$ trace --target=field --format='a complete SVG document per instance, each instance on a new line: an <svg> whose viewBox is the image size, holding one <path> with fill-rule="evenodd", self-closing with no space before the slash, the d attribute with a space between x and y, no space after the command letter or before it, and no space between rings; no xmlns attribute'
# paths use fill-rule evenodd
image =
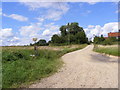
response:
<svg viewBox="0 0 120 90"><path fill-rule="evenodd" d="M105 46L101 45L95 45L94 50L95 51L101 53L103 53L115 56L120 56L119 47L118 45L109 45Z"/></svg>
<svg viewBox="0 0 120 90"><path fill-rule="evenodd" d="M60 46L50 46L46 47L42 46L43 47L38 47L38 52L36 58L34 55L34 51L32 46L28 46L24 47L23 46L9 47L2 47L2 82L3 88L12 88L21 87L25 87L30 84L34 82L35 81L40 80L42 78L47 77L55 73L61 67L63 63L60 57L66 53L76 50L81 49L87 46L88 45L84 44L82 45L78 45Z"/></svg>

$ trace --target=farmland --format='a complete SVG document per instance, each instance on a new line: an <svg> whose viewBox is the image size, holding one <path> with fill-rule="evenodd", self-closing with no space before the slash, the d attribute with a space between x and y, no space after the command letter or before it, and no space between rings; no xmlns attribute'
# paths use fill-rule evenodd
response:
<svg viewBox="0 0 120 90"><path fill-rule="evenodd" d="M25 87L30 84L34 82L35 81L40 80L42 78L47 77L55 73L61 67L63 63L60 57L66 53L76 50L81 49L87 46L86 44L81 44L83 45L77 45L59 46L46 46L38 47L38 53L36 57L34 55L33 46L22 46L2 47L2 70L3 68L2 74L3 88L10 88L21 87Z"/></svg>

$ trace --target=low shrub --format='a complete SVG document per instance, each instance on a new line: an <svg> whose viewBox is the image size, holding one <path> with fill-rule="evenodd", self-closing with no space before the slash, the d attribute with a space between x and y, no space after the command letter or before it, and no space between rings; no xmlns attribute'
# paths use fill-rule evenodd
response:
<svg viewBox="0 0 120 90"><path fill-rule="evenodd" d="M106 39L102 42L100 43L103 45L112 45L113 44L112 40L108 39Z"/></svg>

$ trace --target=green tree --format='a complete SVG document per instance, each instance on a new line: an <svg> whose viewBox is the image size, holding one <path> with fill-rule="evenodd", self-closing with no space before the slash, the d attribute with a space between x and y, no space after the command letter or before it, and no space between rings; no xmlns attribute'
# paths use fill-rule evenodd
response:
<svg viewBox="0 0 120 90"><path fill-rule="evenodd" d="M32 42L31 44L30 42L30 46L33 46Z"/></svg>
<svg viewBox="0 0 120 90"><path fill-rule="evenodd" d="M112 45L113 43L111 39L109 38L107 39L105 39L102 44L105 45Z"/></svg>
<svg viewBox="0 0 120 90"><path fill-rule="evenodd" d="M60 27L61 35L61 36L65 37L63 36L67 35L66 26L64 25Z"/></svg>
<svg viewBox="0 0 120 90"><path fill-rule="evenodd" d="M94 43L97 44L110 45L114 44L112 43L115 42L118 40L114 37L107 37L109 38L105 39L102 34L101 37L95 36L94 39Z"/></svg>
<svg viewBox="0 0 120 90"><path fill-rule="evenodd" d="M94 38L94 43L96 44L100 44L101 40L100 41L100 37L96 36Z"/></svg>
<svg viewBox="0 0 120 90"><path fill-rule="evenodd" d="M60 35L54 34L56 35L53 35L51 39L52 43L59 43L57 44L65 43L69 44L73 43L77 44L77 43L81 44L79 43L87 43L88 41L88 40L84 31L82 27L81 28L77 22L72 22L74 23L69 23L66 25L62 25L60 28L61 35L60 33Z"/></svg>
<svg viewBox="0 0 120 90"><path fill-rule="evenodd" d="M87 43L88 41L88 40L84 31L80 31L82 32L78 32L75 37L76 39L76 43L79 44Z"/></svg>
<svg viewBox="0 0 120 90"><path fill-rule="evenodd" d="M84 30L83 29L83 28L79 26L80 25L76 22L72 23L68 23L66 27L67 27L68 33L71 34L75 35L77 33Z"/></svg>
<svg viewBox="0 0 120 90"><path fill-rule="evenodd" d="M68 38L70 44L74 44L76 39L75 40L75 36L74 35L70 35L68 36L69 40Z"/></svg>
<svg viewBox="0 0 120 90"><path fill-rule="evenodd" d="M46 46L47 44L46 40L42 39L40 39L37 43L37 45L42 46Z"/></svg>
<svg viewBox="0 0 120 90"><path fill-rule="evenodd" d="M60 37L56 34L54 34L51 39L52 43L60 43L61 42Z"/></svg>
<svg viewBox="0 0 120 90"><path fill-rule="evenodd" d="M102 42L106 39L102 36L104 35L101 35L100 42Z"/></svg>
<svg viewBox="0 0 120 90"><path fill-rule="evenodd" d="M113 42L115 42L119 40L115 38L117 37L109 37L109 39Z"/></svg>

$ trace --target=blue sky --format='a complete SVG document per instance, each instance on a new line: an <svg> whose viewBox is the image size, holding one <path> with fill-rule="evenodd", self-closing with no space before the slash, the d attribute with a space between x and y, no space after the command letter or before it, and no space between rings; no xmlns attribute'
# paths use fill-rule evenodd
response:
<svg viewBox="0 0 120 90"><path fill-rule="evenodd" d="M33 37L37 37L39 39L46 39L47 41L50 40L51 36L54 34L60 34L59 29L60 26L63 25L67 24L69 22L78 22L81 27L83 27L89 39L93 37L93 34L98 35L102 34L107 37L107 33L110 32L114 32L118 31L118 23L117 25L118 19L118 14L119 10L117 10L118 4L114 2L99 2L95 3L79 2L48 2L50 3L44 2L45 3L40 2L34 3L36 2L3 2L2 5L2 27L0 35L2 36L1 43L2 41L2 45L26 45L30 43L33 43L32 39Z"/></svg>

